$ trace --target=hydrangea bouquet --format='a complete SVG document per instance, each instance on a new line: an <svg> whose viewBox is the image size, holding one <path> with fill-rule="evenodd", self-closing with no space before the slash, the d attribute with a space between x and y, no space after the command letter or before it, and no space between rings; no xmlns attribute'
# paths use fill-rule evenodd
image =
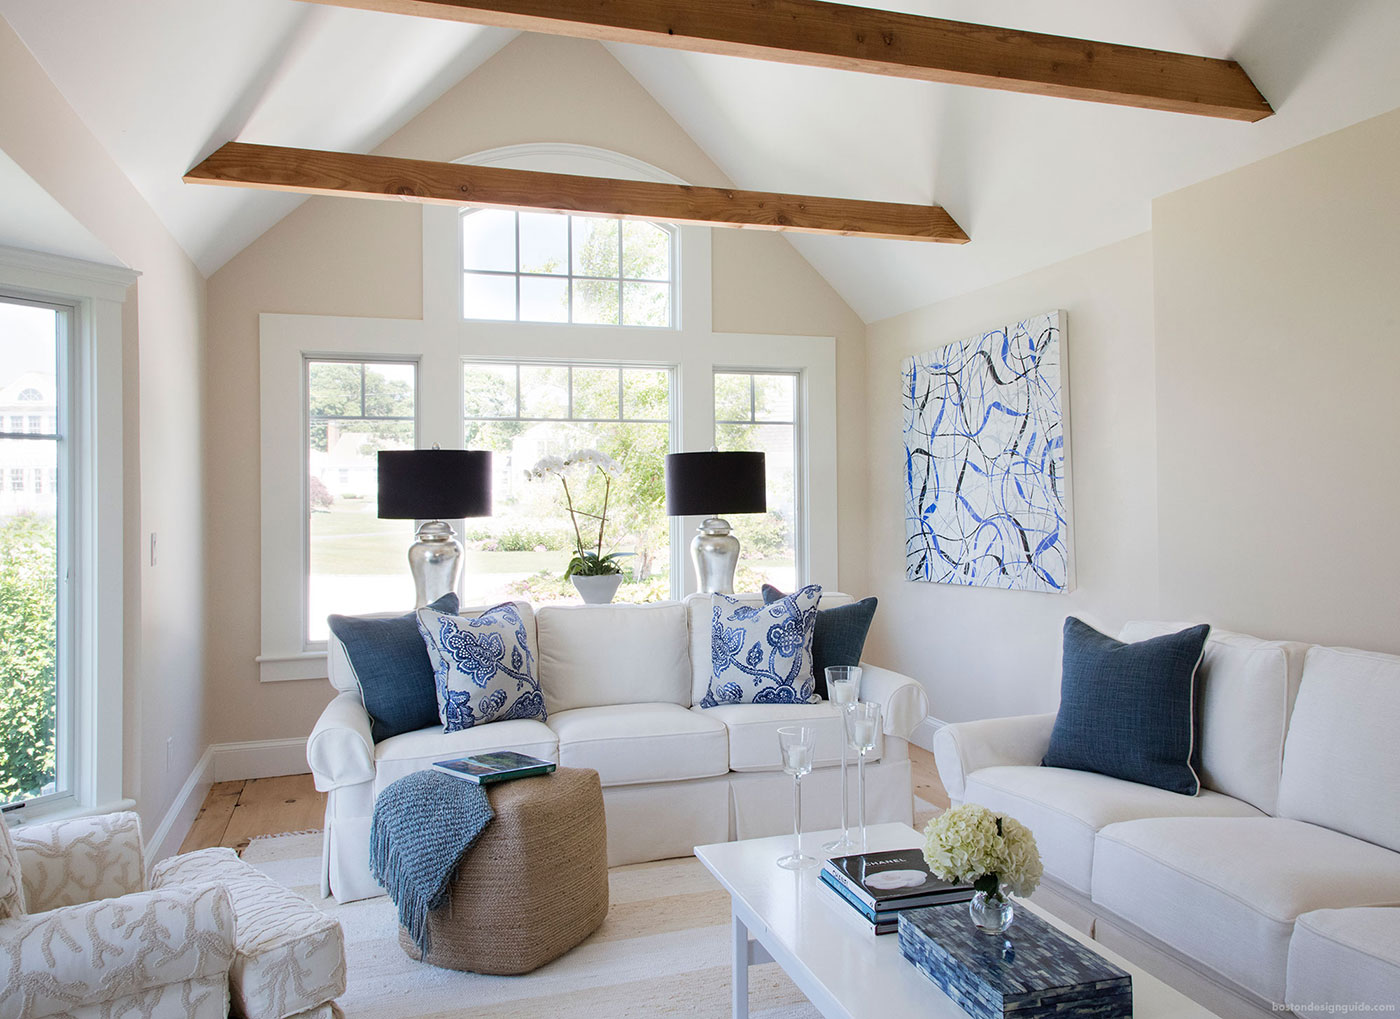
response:
<svg viewBox="0 0 1400 1019"><path fill-rule="evenodd" d="M525 472L527 479L534 481L556 476L561 482L570 518L576 537L575 553L566 570L565 577L609 576L623 573L616 560L631 553L602 553L612 478L621 471L620 465L610 457L595 449L578 449L563 457L546 456ZM579 471L597 470L604 477L604 489L601 513L594 514L577 507L569 488L569 475ZM579 517L597 522L597 542L591 539L592 523L590 522L590 542L585 546Z"/></svg>
<svg viewBox="0 0 1400 1019"><path fill-rule="evenodd" d="M1014 909L1008 899L1009 895L1029 896L1038 886L1043 870L1036 842L1030 830L1010 816L998 814L982 806L968 803L951 809L931 820L925 829L924 857L931 871L943 880L972 884L975 896L969 907L974 921L984 931L1000 933L1008 927L1014 917Z"/></svg>

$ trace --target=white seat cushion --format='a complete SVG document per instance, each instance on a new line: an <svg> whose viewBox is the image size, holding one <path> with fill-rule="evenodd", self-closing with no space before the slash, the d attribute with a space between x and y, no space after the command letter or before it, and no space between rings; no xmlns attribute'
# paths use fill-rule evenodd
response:
<svg viewBox="0 0 1400 1019"><path fill-rule="evenodd" d="M1092 889L1094 903L1272 1003L1283 1001L1289 941L1298 915L1319 908L1400 903L1400 855L1322 827L1282 818L1161 818L1132 821L1103 828L1096 840Z"/></svg>
<svg viewBox="0 0 1400 1019"><path fill-rule="evenodd" d="M550 715L549 722L559 739L559 764L564 767L596 769L604 786L625 785L702 778L725 774L729 771L727 734L723 723L674 704L664 703L581 708Z"/></svg>
<svg viewBox="0 0 1400 1019"><path fill-rule="evenodd" d="M1095 834L1109 824L1146 817L1204 816L1261 816L1256 807L1208 790L1192 797L1095 773L1034 766L999 766L980 769L968 776L964 799L1010 815L1031 829L1037 841L1047 875L1085 895L1090 894Z"/></svg>
<svg viewBox="0 0 1400 1019"><path fill-rule="evenodd" d="M536 616L539 651L539 676L549 714L576 708L635 703L670 702L688 708L691 702L691 680L685 607L677 601L652 604L552 605L541 607Z"/></svg>
<svg viewBox="0 0 1400 1019"><path fill-rule="evenodd" d="M1299 915L1289 946L1285 1001L1301 1014L1351 1008L1359 1004L1376 1006L1400 1003L1400 908L1325 909Z"/></svg>
<svg viewBox="0 0 1400 1019"><path fill-rule="evenodd" d="M399 778L427 768L435 761L501 750L512 750L557 763L558 741L554 732L545 723L534 720L518 719L491 723L447 733L440 727L432 727L392 737L375 745L375 773L374 791L376 796L388 785Z"/></svg>
<svg viewBox="0 0 1400 1019"><path fill-rule="evenodd" d="M815 704L743 704L691 709L704 716L722 722L728 730L730 771L778 771L782 769L777 733L780 727L800 724L813 726L817 731L814 752L814 767L822 767L840 764L842 731L835 709L828 701ZM867 757L868 763L879 759L882 746L878 745ZM851 751L850 760L854 766L856 755Z"/></svg>

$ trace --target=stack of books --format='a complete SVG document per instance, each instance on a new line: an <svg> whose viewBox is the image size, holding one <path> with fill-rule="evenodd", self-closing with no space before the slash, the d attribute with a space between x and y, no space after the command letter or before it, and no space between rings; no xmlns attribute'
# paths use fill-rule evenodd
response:
<svg viewBox="0 0 1400 1019"><path fill-rule="evenodd" d="M919 849L864 853L832 858L824 862L819 878L831 891L868 923L877 935L897 932L899 914L905 910L969 901L973 894L972 886L951 884L936 877L929 870Z"/></svg>

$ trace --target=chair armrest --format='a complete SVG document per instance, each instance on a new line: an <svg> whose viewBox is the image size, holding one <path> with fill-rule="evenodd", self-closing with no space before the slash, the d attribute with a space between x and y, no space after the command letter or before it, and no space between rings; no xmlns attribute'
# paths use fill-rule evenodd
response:
<svg viewBox="0 0 1400 1019"><path fill-rule="evenodd" d="M196 980L226 979L235 957L235 919L229 894L222 885L204 885L138 893L0 921L0 983L0 1019L32 1019L52 1015L72 1015L116 998L145 1000L143 993Z"/></svg>
<svg viewBox="0 0 1400 1019"><path fill-rule="evenodd" d="M371 781L375 777L374 748L369 717L357 692L344 692L334 698L324 710L314 728L307 745L307 759L313 773L315 788L319 791L328 792L341 787Z"/></svg>
<svg viewBox="0 0 1400 1019"><path fill-rule="evenodd" d="M967 776L982 768L1007 765L1037 766L1047 752L1056 714L1014 716L945 725L934 736L934 754L939 775L951 799L961 800L965 792Z"/></svg>
<svg viewBox="0 0 1400 1019"><path fill-rule="evenodd" d="M887 669L862 663L862 677L860 685L860 695L862 700L881 704L884 734L907 739L917 725L924 721L928 713L928 699L924 688L912 678Z"/></svg>
<svg viewBox="0 0 1400 1019"><path fill-rule="evenodd" d="M138 815L131 811L45 823L37 823L14 829L12 834L21 868L27 909L30 914L145 891L145 859Z"/></svg>

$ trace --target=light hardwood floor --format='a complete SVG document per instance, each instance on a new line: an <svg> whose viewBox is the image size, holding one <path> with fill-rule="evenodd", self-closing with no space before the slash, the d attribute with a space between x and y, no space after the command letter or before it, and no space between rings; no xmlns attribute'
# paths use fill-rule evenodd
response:
<svg viewBox="0 0 1400 1019"><path fill-rule="evenodd" d="M213 786L180 850L184 853L207 847L226 846L241 850L254 837L295 831L318 830L323 826L325 795L315 791L310 774L218 783ZM935 806L946 808L950 802L938 776L932 753L911 745L909 749L916 795Z"/></svg>

